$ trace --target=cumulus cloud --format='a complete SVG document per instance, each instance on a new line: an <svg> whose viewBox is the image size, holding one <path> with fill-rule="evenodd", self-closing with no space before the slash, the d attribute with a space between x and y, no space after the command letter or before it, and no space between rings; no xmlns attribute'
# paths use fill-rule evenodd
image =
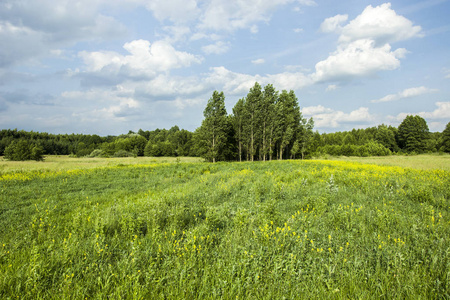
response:
<svg viewBox="0 0 450 300"><path fill-rule="evenodd" d="M335 16L325 19L322 23L320 27L321 31L326 32L340 32L342 29L342 24L348 20L348 15L341 15L339 14Z"/></svg>
<svg viewBox="0 0 450 300"><path fill-rule="evenodd" d="M437 107L434 111L430 112L420 112L419 115L425 118L434 119L445 119L450 120L450 102L436 102L435 104Z"/></svg>
<svg viewBox="0 0 450 300"><path fill-rule="evenodd" d="M22 1L7 0L0 2L0 39L2 43L0 50L0 67L7 67L22 62L39 58L44 55L53 55L52 50L71 45L79 41L84 41L94 39L108 39L124 35L126 30L124 25L110 16L103 15L99 12L100 6L106 1L100 0L89 1L85 0L76 1L62 0L57 2L49 0L36 1L26 0Z"/></svg>
<svg viewBox="0 0 450 300"><path fill-rule="evenodd" d="M360 125L365 125L369 124L375 120L375 116L369 113L369 109L365 107L361 107L356 110L346 113L342 111L336 111L332 109L324 107L320 105L318 106L306 107L302 109L303 115L309 117L313 117L316 128L336 128L340 127L345 124Z"/></svg>
<svg viewBox="0 0 450 300"><path fill-rule="evenodd" d="M392 121L399 123L403 121L408 115L418 115L426 119L427 120L443 120L444 122L445 123L440 122L436 122L436 124L440 124L442 128L447 123L450 118L450 102L434 102L437 107L435 110L426 112L427 111L418 112L414 113L408 112L410 113L399 113L398 115L394 116L388 116L387 118Z"/></svg>
<svg viewBox="0 0 450 300"><path fill-rule="evenodd" d="M304 114L306 116L311 116L323 113L329 113L333 112L333 110L329 108L327 108L321 105L317 105L319 106L311 106L302 108L302 114Z"/></svg>
<svg viewBox="0 0 450 300"><path fill-rule="evenodd" d="M137 40L124 44L123 48L129 52L129 55L123 55L116 52L101 51L97 52L91 52L83 51L79 53L85 64L87 72L104 74L108 76L112 75L121 75L133 78L154 77L159 73L166 72L176 68L187 67L193 64L197 64L201 62L202 58L186 52L177 51L172 45L164 41L157 41L152 44L148 41L144 40Z"/></svg>
<svg viewBox="0 0 450 300"><path fill-rule="evenodd" d="M168 36L165 37L164 40L171 44L174 43L185 40L191 33L191 29L187 26L184 26L181 25L177 26L167 26L163 27L163 29L167 34L168 32Z"/></svg>
<svg viewBox="0 0 450 300"><path fill-rule="evenodd" d="M339 38L339 42L344 43L349 43L361 39L372 38L376 43L376 45L382 45L408 39L415 37L421 36L421 26L414 26L412 22L404 17L399 15L391 8L391 3L385 3L377 7L367 6L364 11L347 25L343 27Z"/></svg>
<svg viewBox="0 0 450 300"><path fill-rule="evenodd" d="M246 94L255 82L259 82L261 85L272 84L282 91L283 89L290 90L300 89L306 86L311 85L312 81L309 77L302 73L298 72L286 72L275 74L269 74L264 76L258 75L250 75L231 71L222 66L223 67L217 67L211 68L211 72L207 74L205 80L211 86L217 89L220 85L226 93L234 95L242 95Z"/></svg>
<svg viewBox="0 0 450 300"><path fill-rule="evenodd" d="M89 102L88 106L90 114L95 115L95 118L120 119L128 116L135 115L140 113L140 103L131 97L127 97L120 94L120 90L108 90L96 88L93 88L87 91L69 91L61 93L61 98L70 101L84 101ZM83 109L78 109L82 115Z"/></svg>
<svg viewBox="0 0 450 300"><path fill-rule="evenodd" d="M155 78L149 81L146 81L134 84L131 88L134 92L134 96L136 99L148 101L162 101L173 100L178 97L191 98L203 94L210 88L204 84L202 79L197 77L182 77L172 76L164 74L160 74ZM130 84L126 85L130 87Z"/></svg>
<svg viewBox="0 0 450 300"><path fill-rule="evenodd" d="M391 7L390 3L386 3L376 7L367 6L362 13L346 25L343 24L348 20L348 15L339 15L326 19L321 25L321 30L325 32L332 32L339 33L338 44L338 48L326 59L317 63L315 67L315 73L311 75L315 82L348 80L354 78L364 76L371 76L380 71L393 70L400 66L400 59L405 57L407 50L402 47L392 51L391 43L416 37L421 36L421 26L414 26L412 22L404 17L397 14Z"/></svg>
<svg viewBox="0 0 450 300"><path fill-rule="evenodd" d="M386 102L395 101L406 98L409 98L425 94L432 93L437 91L436 89L432 89L423 86L419 87L409 88L395 94L390 94L383 97L379 99L370 101L373 103Z"/></svg>
<svg viewBox="0 0 450 300"><path fill-rule="evenodd" d="M401 48L391 52L391 45L387 44L381 47L374 47L374 41L369 39L363 39L355 41L344 47L340 47L325 60L318 62L315 67L316 71L312 76L314 80L319 82L326 81L338 81L344 79L350 79L356 77L372 75L379 71L386 70L394 70L400 66L399 58L403 58L407 49Z"/></svg>

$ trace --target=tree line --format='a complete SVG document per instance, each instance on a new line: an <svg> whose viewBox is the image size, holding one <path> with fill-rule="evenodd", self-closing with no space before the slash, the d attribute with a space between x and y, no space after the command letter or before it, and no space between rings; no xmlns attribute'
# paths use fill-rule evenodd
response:
<svg viewBox="0 0 450 300"><path fill-rule="evenodd" d="M201 125L194 133L198 154L210 161L223 160L246 160L250 161L280 159L304 157L309 141L313 134L313 128L314 124L312 118L308 120L302 116L297 98L294 92L284 90L280 93L270 83L263 88L256 82L245 98L239 99L233 108L233 113L228 116L225 106L225 97L223 92L215 91L209 100L204 111L204 119Z"/></svg>
<svg viewBox="0 0 450 300"><path fill-rule="evenodd" d="M443 132L431 133L425 120L419 116L408 115L398 127L388 126L383 124L379 126L342 132L326 133L313 132L314 123L312 118L303 118L295 91L277 91L270 83L263 88L256 82L246 96L236 102L231 114L226 113L224 92L214 91L203 112L204 118L200 126L193 132L174 126L169 129L158 129L151 131L140 130L117 136L106 136L78 134L53 134L5 129L0 131L0 155L11 160L42 160L44 155L70 155L80 157L167 156L200 156L211 162L220 161L246 160L250 161L261 160L306 158L325 155L340 156L381 156L396 153L410 153L417 154L431 152L450 152L450 121Z"/></svg>
<svg viewBox="0 0 450 300"><path fill-rule="evenodd" d="M109 157L144 156L196 156L196 153L192 151L193 133L183 129L181 131L178 126L174 126L168 130L164 129L158 129L151 131L145 131L141 129L137 132L130 131L126 134L115 136L110 136L102 137L98 135L72 134L53 134L34 132L30 132L7 129L0 131L0 156L3 155L8 159L15 160L26 160L30 159L41 160L43 155L71 155L77 157ZM33 150L36 155L31 156Z"/></svg>

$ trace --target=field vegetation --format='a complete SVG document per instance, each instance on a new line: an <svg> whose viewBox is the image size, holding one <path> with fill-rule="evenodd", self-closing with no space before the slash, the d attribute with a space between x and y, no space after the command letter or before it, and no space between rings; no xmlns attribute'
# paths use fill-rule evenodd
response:
<svg viewBox="0 0 450 300"><path fill-rule="evenodd" d="M324 298L337 299L372 298L395 299L433 299L450 297L450 171L440 169L427 170L332 160L282 161L219 163L184 162L180 159L166 162L127 158L101 159L79 168L49 158L44 162L34 162L32 169L11 169L4 161L0 176L0 299L40 299L273 299ZM46 169L45 164L55 164Z"/></svg>
<svg viewBox="0 0 450 300"><path fill-rule="evenodd" d="M373 164L387 166L397 166L407 168L411 168L425 170L441 169L442 170L450 171L450 155L446 154L424 154L420 155L401 155L369 157L348 157L344 156L334 157L330 157L324 156L324 158L335 160L351 162L357 162L367 164Z"/></svg>

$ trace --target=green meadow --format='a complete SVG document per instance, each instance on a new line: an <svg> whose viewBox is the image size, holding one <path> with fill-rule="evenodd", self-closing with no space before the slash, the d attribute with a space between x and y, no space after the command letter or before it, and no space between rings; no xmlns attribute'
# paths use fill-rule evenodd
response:
<svg viewBox="0 0 450 300"><path fill-rule="evenodd" d="M174 158L78 159L66 157L47 157L45 162L0 162L0 299L324 299L450 299L450 173L447 156L428 156L408 157L410 162L361 160L327 160L214 163L203 163L198 159ZM420 160L428 160L421 168Z"/></svg>

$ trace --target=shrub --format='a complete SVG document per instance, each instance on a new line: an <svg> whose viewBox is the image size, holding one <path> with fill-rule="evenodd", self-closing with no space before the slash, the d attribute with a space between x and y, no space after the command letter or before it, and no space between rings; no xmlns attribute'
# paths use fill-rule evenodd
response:
<svg viewBox="0 0 450 300"><path fill-rule="evenodd" d="M96 157L108 157L107 153L104 151L100 149L96 149L94 150L90 153L89 157L93 158Z"/></svg>
<svg viewBox="0 0 450 300"><path fill-rule="evenodd" d="M132 153L125 150L120 150L116 152L115 152L113 156L114 157L133 157L136 155Z"/></svg>
<svg viewBox="0 0 450 300"><path fill-rule="evenodd" d="M21 139L17 141L14 141L6 148L4 153L6 159L16 161L34 160L39 161L44 161L43 154L43 149L39 144L30 143L25 140Z"/></svg>

